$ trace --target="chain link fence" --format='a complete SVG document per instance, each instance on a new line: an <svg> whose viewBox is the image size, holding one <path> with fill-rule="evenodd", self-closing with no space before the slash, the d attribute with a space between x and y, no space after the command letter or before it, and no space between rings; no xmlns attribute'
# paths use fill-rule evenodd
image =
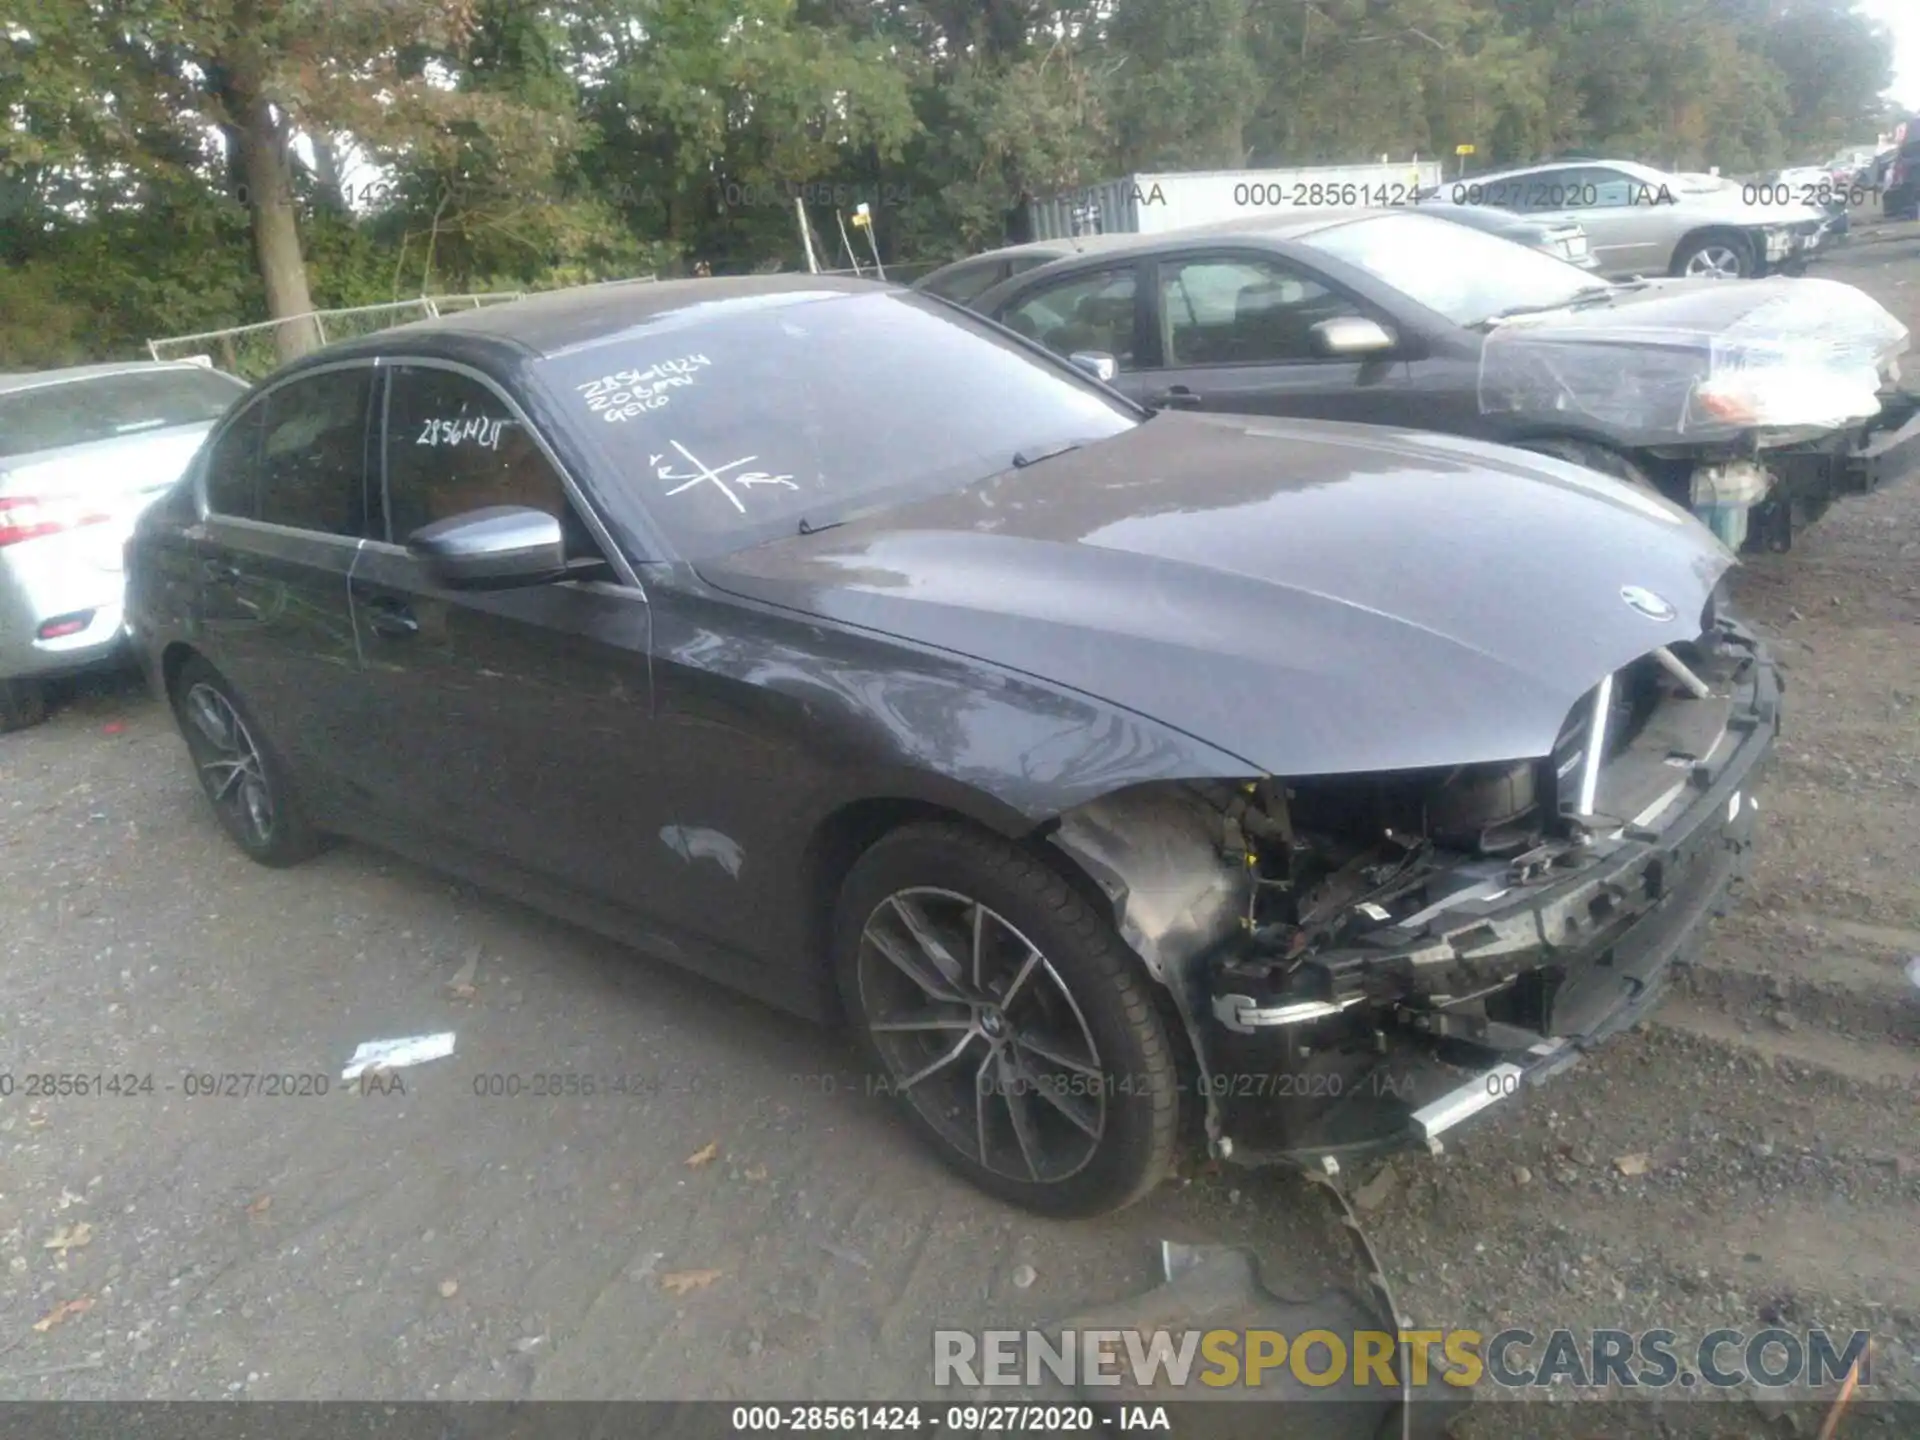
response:
<svg viewBox="0 0 1920 1440"><path fill-rule="evenodd" d="M284 328L304 338L310 348L448 314L524 298L528 291L502 291L427 296L375 305L313 311L301 315L185 335L149 339L147 346L154 361L197 359L249 381L259 381L281 364L279 337ZM945 262L887 264L884 277L894 283L909 283ZM867 264L858 269L824 269L818 273L878 279L874 265ZM653 274L596 282L606 286L655 282L659 277ZM777 262L756 268L757 273L791 272Z"/></svg>
<svg viewBox="0 0 1920 1440"><path fill-rule="evenodd" d="M922 276L938 268L946 262L935 261L931 262L886 262L884 269L884 279L899 284L910 284ZM876 280L882 278L870 261L857 270L850 268L823 269L816 273L833 275L854 276Z"/></svg>
<svg viewBox="0 0 1920 1440"><path fill-rule="evenodd" d="M301 315L187 335L150 339L147 348L155 361L201 358L227 372L254 382L262 378L280 365L280 338L283 330L304 338L310 348L400 325L436 318L441 315L524 298L523 291L428 296L376 305L314 311Z"/></svg>

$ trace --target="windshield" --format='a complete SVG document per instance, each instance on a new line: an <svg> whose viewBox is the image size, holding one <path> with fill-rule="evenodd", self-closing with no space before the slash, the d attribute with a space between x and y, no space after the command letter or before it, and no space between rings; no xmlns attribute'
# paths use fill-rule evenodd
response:
<svg viewBox="0 0 1920 1440"><path fill-rule="evenodd" d="M1564 305L1601 287L1590 273L1534 249L1483 231L1426 216L1396 213L1340 224L1301 237L1305 244L1365 271L1419 303L1462 326L1478 325L1500 312Z"/></svg>
<svg viewBox="0 0 1920 1440"><path fill-rule="evenodd" d="M685 558L701 559L834 522L876 504L953 490L1066 446L1101 441L1140 424L1139 413L1098 386L940 303L906 291L822 292L764 300L683 327L646 327L551 358L542 365L543 378L598 446L623 495L639 502Z"/></svg>
<svg viewBox="0 0 1920 1440"><path fill-rule="evenodd" d="M119 372L46 384L0 394L0 459L121 437L142 432L217 420L245 389L240 382L202 367L177 368Z"/></svg>

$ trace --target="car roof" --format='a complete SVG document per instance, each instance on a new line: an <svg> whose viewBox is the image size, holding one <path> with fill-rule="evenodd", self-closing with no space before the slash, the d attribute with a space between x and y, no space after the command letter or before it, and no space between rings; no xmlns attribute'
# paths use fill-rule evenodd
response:
<svg viewBox="0 0 1920 1440"><path fill-rule="evenodd" d="M799 273L659 281L623 281L536 293L519 300L477 307L432 319L390 327L321 348L276 373L281 376L313 364L395 351L462 359L478 350L507 351L544 358L636 330L673 328L728 314L837 296L888 291L905 293L905 286L868 279Z"/></svg>
<svg viewBox="0 0 1920 1440"><path fill-rule="evenodd" d="M948 272L1020 257L1033 256L1048 261L1086 253L1100 253L1119 248L1142 237L1129 232L1108 234L1097 234L1032 241L986 250L949 263L923 277L921 283Z"/></svg>
<svg viewBox="0 0 1920 1440"><path fill-rule="evenodd" d="M154 361L150 360L100 363L29 372L0 372L0 394L13 393L41 387L100 378L120 374L152 371L205 370L209 367L188 361Z"/></svg>
<svg viewBox="0 0 1920 1440"><path fill-rule="evenodd" d="M1509 211L1492 206L1454 203L1429 199L1416 206L1406 207L1409 213L1424 214L1438 218L1460 220L1470 216L1490 227L1520 230L1534 230L1569 227L1578 224L1572 221L1547 221L1538 216Z"/></svg>
<svg viewBox="0 0 1920 1440"><path fill-rule="evenodd" d="M1247 216L1158 231L1112 233L1029 242L984 251L931 272L927 279L946 270L1028 255L1042 256L1050 261L1083 255L1130 252L1165 244L1178 244L1194 238L1217 238L1241 234L1287 238L1303 236L1335 224L1394 211L1382 209L1334 211L1316 210L1304 215L1284 212L1256 212Z"/></svg>
<svg viewBox="0 0 1920 1440"><path fill-rule="evenodd" d="M1059 260L1083 254L1131 253L1207 240L1228 239L1238 236L1271 240L1300 238L1339 224L1396 213L1394 209L1355 209L1351 210L1317 210L1305 215L1270 212L1153 232L1088 236L1073 242L1046 242L985 252L979 259L1025 253L1049 252ZM1410 213L1417 213L1418 207L1408 207Z"/></svg>
<svg viewBox="0 0 1920 1440"><path fill-rule="evenodd" d="M1107 242L1091 253L1146 254L1197 244L1238 240L1283 250L1286 242L1298 240L1337 226L1395 215L1420 216L1426 210L1445 210L1457 214L1475 207L1448 205L1414 205L1401 207L1315 211L1308 215L1264 214L1152 233L1094 237ZM1049 278L1068 269L1085 255L1070 251L1039 267L997 282L971 302L970 308L989 301L995 304L1015 290L1022 290L1039 278ZM1550 225L1537 218L1500 212L1498 227L1475 226L1486 234L1505 229L1512 243L1526 244L1512 237L1527 230L1545 234L1582 229L1576 222ZM1445 226L1462 223L1437 213L1425 216Z"/></svg>
<svg viewBox="0 0 1920 1440"><path fill-rule="evenodd" d="M1304 215L1272 211L1156 232L1107 234L1030 242L989 250L948 264L922 278L918 285L948 272L1013 257L1038 256L1049 262L1086 255L1126 252L1201 239L1213 240L1242 234L1252 237L1300 238L1341 223L1393 213L1431 214L1444 219L1472 213L1484 216L1489 224L1481 228L1525 230L1578 229L1577 221L1547 223L1536 217L1438 201L1427 201L1415 206L1345 210L1317 210Z"/></svg>
<svg viewBox="0 0 1920 1440"><path fill-rule="evenodd" d="M1675 178L1673 172L1663 171L1639 162L1597 157L1575 157L1546 161L1464 177L1464 183L1469 185L1482 184L1494 180L1519 177L1544 171L1596 165L1619 170L1648 183L1659 183Z"/></svg>

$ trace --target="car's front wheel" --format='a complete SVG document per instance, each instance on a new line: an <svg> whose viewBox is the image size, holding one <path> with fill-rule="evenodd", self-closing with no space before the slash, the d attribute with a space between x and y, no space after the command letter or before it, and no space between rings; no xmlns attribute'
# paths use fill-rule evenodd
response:
<svg viewBox="0 0 1920 1440"><path fill-rule="evenodd" d="M1089 1216L1116 1210L1146 1195L1171 1165L1177 1132L1179 1068L1147 974L1110 924L1074 887L1033 853L960 824L920 823L883 837L857 862L843 887L835 931L837 978L851 1025L877 1079L945 1162L984 1190L1032 1210L1056 1216Z"/></svg>
<svg viewBox="0 0 1920 1440"><path fill-rule="evenodd" d="M1709 233L1685 242L1674 258L1673 271L1675 275L1696 278L1746 278L1756 273L1757 267L1751 246L1744 237L1734 233Z"/></svg>
<svg viewBox="0 0 1920 1440"><path fill-rule="evenodd" d="M218 672L197 657L183 665L172 687L173 707L204 790L222 827L241 849L260 864L287 867L310 857L320 848L320 838L307 822L286 766L236 693Z"/></svg>

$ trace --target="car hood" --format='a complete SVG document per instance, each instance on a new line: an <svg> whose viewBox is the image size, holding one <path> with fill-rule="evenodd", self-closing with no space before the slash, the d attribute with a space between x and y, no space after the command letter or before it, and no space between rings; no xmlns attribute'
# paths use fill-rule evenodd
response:
<svg viewBox="0 0 1920 1440"><path fill-rule="evenodd" d="M1605 675L1662 645L1697 636L1712 591L1734 557L1700 525L1666 501L1572 465L1463 439L1383 428L1164 413L1117 438L808 536L787 538L697 565L709 585L745 598L974 657L1106 699L1205 741L1272 775L1341 774L1546 755L1574 705ZM1654 620L1624 597L1630 586L1664 597L1672 617Z"/></svg>
<svg viewBox="0 0 1920 1440"><path fill-rule="evenodd" d="M1481 353L1480 400L1483 412L1564 422L1572 413L1641 444L1728 439L1750 428L1838 428L1878 414L1880 388L1898 375L1898 361L1909 345L1908 331L1891 313L1857 287L1825 279L1774 277L1760 280L1670 279L1621 288L1609 304L1511 318L1493 326ZM1752 402L1744 406L1710 403L1732 391Z"/></svg>

